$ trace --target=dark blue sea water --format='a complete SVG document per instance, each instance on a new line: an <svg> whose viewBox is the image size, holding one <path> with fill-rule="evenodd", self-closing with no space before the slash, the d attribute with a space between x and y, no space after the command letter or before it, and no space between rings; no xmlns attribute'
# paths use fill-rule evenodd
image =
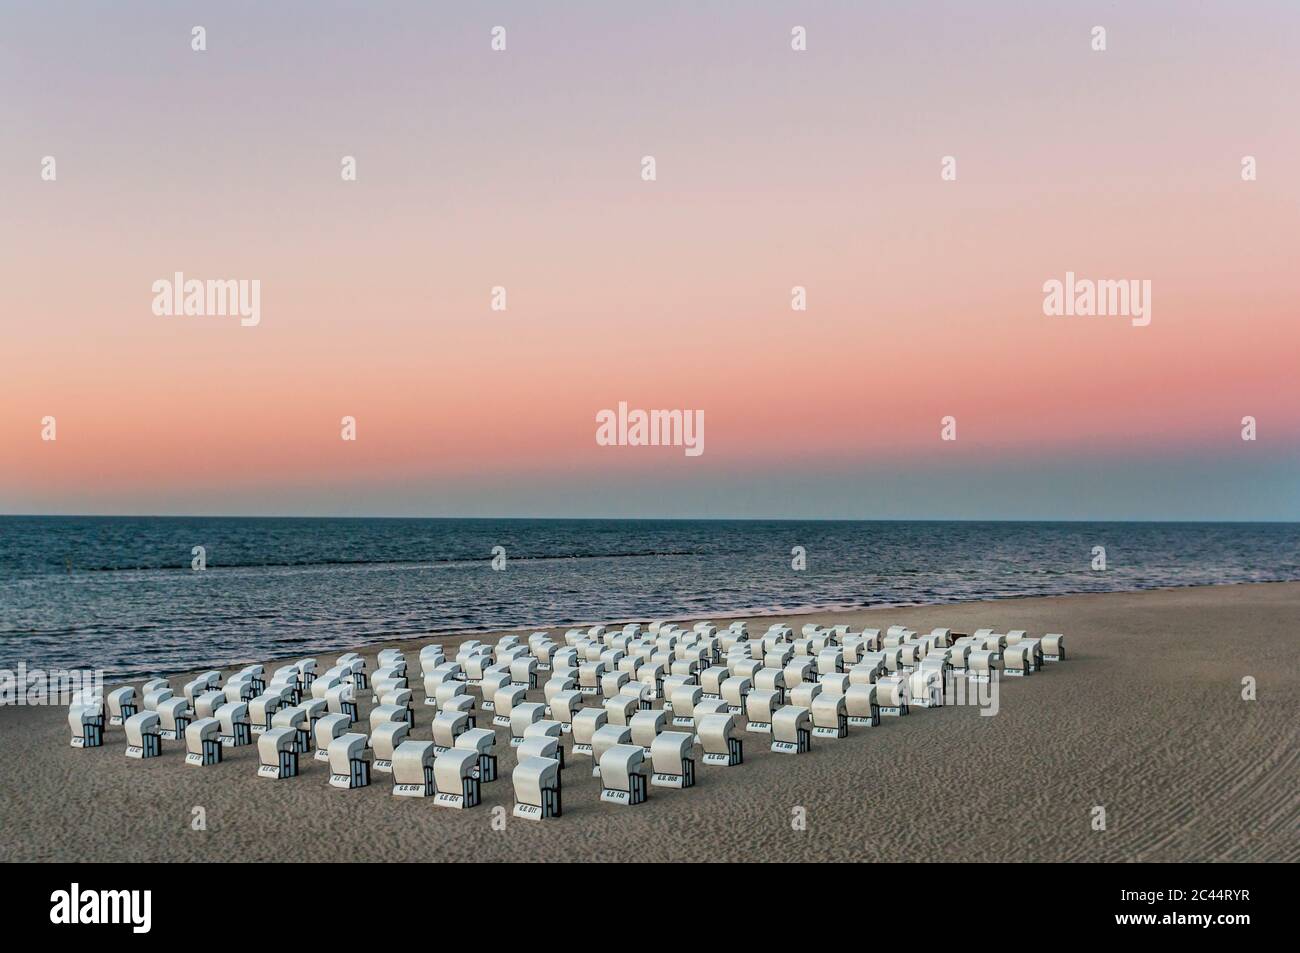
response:
<svg viewBox="0 0 1300 953"><path fill-rule="evenodd" d="M1300 579L1300 524L844 522L0 517L0 667L95 667L112 676L135 676L348 647L385 637L668 617L706 617L1208 584ZM207 570L191 570L192 546L206 547ZM1093 546L1106 547L1107 571L1092 570ZM506 570L494 571L490 560L494 546L506 548ZM806 549L807 570L793 571L791 549Z"/></svg>

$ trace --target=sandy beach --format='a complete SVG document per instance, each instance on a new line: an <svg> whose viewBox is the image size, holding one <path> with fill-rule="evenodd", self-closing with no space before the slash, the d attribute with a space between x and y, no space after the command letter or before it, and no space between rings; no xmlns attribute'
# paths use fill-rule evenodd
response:
<svg viewBox="0 0 1300 953"><path fill-rule="evenodd" d="M508 818L503 830L493 829L494 807L514 805L509 775L515 763L505 729L497 729L501 778L483 787L483 805L467 812L436 808L431 801L393 798L387 774L365 789L345 791L327 788L327 766L305 756L298 779L258 780L256 746L227 750L225 763L205 769L185 766L183 742L164 742L164 756L143 763L126 759L122 728L108 728L103 748L71 749L63 706L0 708L0 861L779 861L1300 861L1300 582L1010 600L787 617L791 620L972 631L980 627L1066 633L1069 658L1030 678L1002 680L998 714L984 718L975 706L920 710L836 741L817 739L806 756L773 754L764 735L744 733L744 764L731 769L698 765L696 787L686 790L651 789L649 802L633 808L601 804L588 759L570 759L564 774L564 817L540 823ZM459 636L361 646L371 668L379 648L402 647L413 664L419 645L436 640L453 652ZM416 678L416 737L428 739L431 713ZM1257 679L1257 701L1242 700L1244 676ZM206 812L206 831L190 829L195 807ZM1106 830L1093 830L1094 807L1105 807ZM792 828L795 807L806 810L806 831ZM750 630L762 633L773 619L761 619ZM363 721L372 701L362 692Z"/></svg>

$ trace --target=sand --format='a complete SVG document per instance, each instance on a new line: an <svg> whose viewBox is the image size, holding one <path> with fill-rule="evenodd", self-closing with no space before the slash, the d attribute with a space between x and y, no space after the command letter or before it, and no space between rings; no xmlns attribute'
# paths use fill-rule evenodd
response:
<svg viewBox="0 0 1300 953"><path fill-rule="evenodd" d="M71 749L64 708L0 708L0 860L89 861L631 861L1294 861L1300 859L1300 582L1028 599L789 617L790 621L931 627L1065 632L1070 658L1028 678L1002 681L998 715L983 717L976 706L921 710L837 741L819 739L805 756L774 755L763 735L744 733L745 764L731 769L697 765L698 784L688 791L652 788L649 802L633 808L603 804L588 760L570 758L564 776L564 817L543 823L510 818L513 757L505 729L498 729L501 779L483 787L483 805L465 812L435 807L431 800L393 798L386 774L365 790L329 789L327 765L305 756L301 777L278 782L256 778L256 746L230 750L223 765L187 767L181 742L164 742L164 756L144 763L125 759L122 728L109 728L102 749ZM417 738L428 738L431 712L417 687ZM371 669L377 649L396 644L412 651L430 639L365 647ZM1243 676L1257 679L1257 701L1242 700ZM1105 831L1093 830L1095 807L1105 808ZM197 807L206 813L206 830L191 829ZM793 828L798 807L806 818L806 830ZM458 637L436 638L451 649ZM750 625L761 633L772 619Z"/></svg>

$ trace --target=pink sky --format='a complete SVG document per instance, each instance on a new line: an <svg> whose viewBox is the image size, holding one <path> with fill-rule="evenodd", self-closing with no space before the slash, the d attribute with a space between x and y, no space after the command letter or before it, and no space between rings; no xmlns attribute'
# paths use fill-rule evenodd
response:
<svg viewBox="0 0 1300 953"><path fill-rule="evenodd" d="M673 5L647 12L578 4L560 14L508 3L482 11L396 5L375 16L349 4L209 9L130 3L111 22L36 5L8 13L0 66L6 146L0 159L0 512L572 513L620 514L725 515L728 480L779 515L927 516L925 496L896 499L853 478L878 466L946 493L933 515L1297 518L1300 514L1296 237L1300 214L1298 8L1278 2L1239 17L1229 4L1157 4L1073 14L1004 2L978 14L957 3L898 10ZM623 400L635 407L704 409L707 453L596 446L594 414ZM1124 317L1045 317L1041 284L1065 274L1152 281L1153 323L1137 329ZM191 277L260 279L262 322L153 315L151 283L178 270ZM1094 509L1079 511L1076 490L1043 494L1057 466L1075 459L1090 468ZM1139 470L1184 483L1135 507L1131 475ZM209 51L188 49L192 24L207 24ZM1093 22L1108 26L1108 51L1088 49ZM808 26L809 51L789 50L792 24ZM510 49L490 52L488 30L506 24ZM790 286L808 287L809 311L790 311ZM940 156L957 156L958 181L940 182ZM340 181L341 156L357 156L359 182ZM1033 512L1017 509L1007 478L1034 497ZM958 418L957 443L939 441L941 416ZM492 286L508 287L509 311L488 309ZM341 416L358 418L358 442L339 440ZM1241 156L1258 157L1259 181L1240 180ZM659 181L640 181L643 154L657 157ZM1259 419L1259 441L1240 440L1242 416ZM58 181L40 181L42 156L56 156ZM815 481L817 501L801 500L795 474ZM57 416L58 441L39 439L44 415Z"/></svg>

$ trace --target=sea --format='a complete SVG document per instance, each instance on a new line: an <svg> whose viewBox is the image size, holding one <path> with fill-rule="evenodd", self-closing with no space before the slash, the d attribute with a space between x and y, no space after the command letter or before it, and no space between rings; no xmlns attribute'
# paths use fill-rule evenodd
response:
<svg viewBox="0 0 1300 953"><path fill-rule="evenodd" d="M929 604L1061 594L1300 579L1300 523L903 522L499 519L75 517L0 517L0 669L98 669L108 678L130 678L332 651L389 638L658 619L687 619Z"/></svg>

